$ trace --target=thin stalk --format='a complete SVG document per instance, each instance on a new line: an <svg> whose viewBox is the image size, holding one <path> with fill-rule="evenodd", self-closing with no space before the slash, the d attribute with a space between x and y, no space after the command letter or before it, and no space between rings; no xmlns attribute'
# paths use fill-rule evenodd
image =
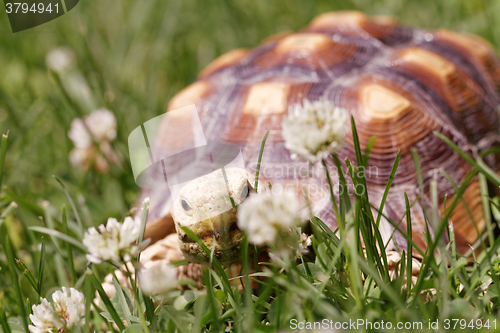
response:
<svg viewBox="0 0 500 333"><path fill-rule="evenodd" d="M0 297L0 321L1 327L4 333L11 333L11 330L8 324L6 314L3 308L2 303L2 298L4 297Z"/></svg>
<svg viewBox="0 0 500 333"><path fill-rule="evenodd" d="M323 159L322 162L326 174L327 180L329 187L333 210L334 210L337 221L341 221L334 194L333 192L333 188L330 176L325 159ZM340 235L344 234L345 226L341 223L339 223L338 228L339 226Z"/></svg>
<svg viewBox="0 0 500 333"><path fill-rule="evenodd" d="M481 194L481 196L483 207L485 220L487 228L487 229L491 229L492 225L491 214L490 206L488 198L489 198L488 188L486 178L481 172L478 176ZM488 234L488 238L489 242L490 245L494 243L495 237L493 232L489 232Z"/></svg>
<svg viewBox="0 0 500 333"><path fill-rule="evenodd" d="M260 172L261 162L264 149L267 138L270 132L270 130L268 130L262 141L258 159L257 167L256 172L254 188L255 192L259 191L258 190L258 184Z"/></svg>
<svg viewBox="0 0 500 333"><path fill-rule="evenodd" d="M38 282L37 291L38 295L41 295L42 286L43 282L44 269L45 265L45 250L46 250L44 237L42 236L41 242L41 246L40 259L38 273Z"/></svg>
<svg viewBox="0 0 500 333"><path fill-rule="evenodd" d="M8 263L9 269L11 274L11 278L16 296L19 308L20 315L24 329L28 333L28 324L24 301L24 299L19 283L16 267L14 250L10 241L6 226L2 224L1 229L4 236L3 240L3 244Z"/></svg>
<svg viewBox="0 0 500 333"><path fill-rule="evenodd" d="M8 137L9 132L6 132L8 133L2 135L1 145L0 150L0 189L1 189L3 174L3 169L6 153Z"/></svg>
<svg viewBox="0 0 500 333"><path fill-rule="evenodd" d="M133 279L130 271L127 264L123 265L125 266L131 284L133 288L134 298L140 319L141 319L141 323L143 327L144 331L144 333L149 333L149 328L146 321L144 314L144 312L140 304L138 291L136 285L136 280L137 276Z"/></svg>
<svg viewBox="0 0 500 333"><path fill-rule="evenodd" d="M103 288L96 277L95 272L92 273L94 274L89 274L89 276L95 289L96 289L111 316L112 316L113 320L120 330L121 331L125 330L125 327L121 319L106 293L105 293Z"/></svg>
<svg viewBox="0 0 500 333"><path fill-rule="evenodd" d="M69 267L70 274L72 285L75 286L77 280L76 275L74 264L72 251L71 247L71 243L65 242L65 245L67 253L67 259ZM65 233L69 236L69 232L67 222L66 210L63 206L62 217L63 229Z"/></svg>

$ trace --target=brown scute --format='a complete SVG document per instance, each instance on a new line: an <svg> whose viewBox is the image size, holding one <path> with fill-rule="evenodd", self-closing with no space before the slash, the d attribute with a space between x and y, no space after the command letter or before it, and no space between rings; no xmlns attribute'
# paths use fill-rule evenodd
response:
<svg viewBox="0 0 500 333"><path fill-rule="evenodd" d="M264 53L254 60L254 64L257 68L264 69L280 66L300 66L305 68L314 69L325 67L330 67L345 61L355 53L357 49L355 45L334 42L328 35L317 33L300 33L287 36L281 39L276 43L275 47Z"/></svg>
<svg viewBox="0 0 500 333"><path fill-rule="evenodd" d="M365 25L368 20L368 16L362 12L354 11L338 11L334 12L330 12L318 15L315 19L313 19L308 28L313 29L329 28L351 26L357 26L361 27Z"/></svg>
<svg viewBox="0 0 500 333"><path fill-rule="evenodd" d="M262 83L255 84L250 87L246 101L242 113L245 114L268 115L271 114L282 114L286 112L289 89L289 84L278 82L264 82Z"/></svg>
<svg viewBox="0 0 500 333"><path fill-rule="evenodd" d="M381 15L377 15L370 18L376 24L380 24L378 25L392 27L397 26L398 22L396 19L389 16Z"/></svg>
<svg viewBox="0 0 500 333"><path fill-rule="evenodd" d="M410 75L421 82L427 87L436 93L449 107L454 112L449 115L454 118L452 119L471 141L475 142L481 137L484 132L494 130L495 123L491 122L491 118L486 116L483 111L486 106L481 102L484 98L484 92L477 83L462 70L458 68L450 61L438 54L426 49L415 47L409 47L399 51L390 63L393 68ZM476 120L473 124L469 123L471 118Z"/></svg>
<svg viewBox="0 0 500 333"><path fill-rule="evenodd" d="M474 245L478 238L478 233L481 234L485 231L486 226L484 214L484 210L482 204L482 197L478 177L475 176L462 195L463 201L460 200L451 214L450 220L452 221L454 229L455 235L459 235L461 240L460 243L457 239L457 247L465 247L469 249L469 245ZM452 200L448 199L447 202L447 206L449 206L454 198ZM444 215L444 207L441 207L441 214ZM465 206L463 200L467 204L467 209ZM467 210L470 211L471 217L469 214Z"/></svg>
<svg viewBox="0 0 500 333"><path fill-rule="evenodd" d="M283 140L280 134L283 115L288 112L288 107L292 104L301 102L303 98L307 96L307 90L311 85L298 84L279 82L262 82L256 85L243 86L239 91L238 96L240 103L238 104L239 112L234 112L228 116L228 124L221 136L224 141L232 142L242 145L256 145L260 146L262 139L268 130L271 130L267 142L282 142ZM268 99L264 98L270 90L275 92ZM260 98L256 97L259 92L265 93ZM251 103L247 102L252 99Z"/></svg>
<svg viewBox="0 0 500 333"><path fill-rule="evenodd" d="M471 60L478 63L483 66L483 74L485 74L485 78L491 81L495 84L498 91L500 91L500 63L497 56L496 56L492 45L487 41L479 36L465 33L459 33L443 29L441 29L434 34L438 39L450 46Z"/></svg>
<svg viewBox="0 0 500 333"><path fill-rule="evenodd" d="M377 84L364 85L360 92L359 98L361 102L362 110L363 115L370 120L383 121L396 118L399 119L403 118L411 108L411 102L404 97L396 92Z"/></svg>
<svg viewBox="0 0 500 333"><path fill-rule="evenodd" d="M205 81L198 81L181 90L176 96L171 99L168 107L168 111L175 110L188 105L195 104L203 97L208 93L209 89L209 83Z"/></svg>
<svg viewBox="0 0 500 333"><path fill-rule="evenodd" d="M274 42L279 40L289 35L293 34L293 31L288 30L286 31L282 31L274 34L262 40L261 43L262 44L270 42Z"/></svg>
<svg viewBox="0 0 500 333"><path fill-rule="evenodd" d="M371 152L377 155L387 156L400 150L407 150L438 127L431 117L426 113L424 108L406 91L396 85L369 77L364 77L344 91L344 107L349 108L354 116L356 121L358 136L365 145L372 136L378 136ZM347 133L346 141L352 143L352 133ZM366 148L362 143L362 149Z"/></svg>
<svg viewBox="0 0 500 333"><path fill-rule="evenodd" d="M356 11L336 11L322 14L316 17L306 29L306 31L317 32L321 32L331 34L341 34L347 36L370 36L390 44L397 43L399 38L402 43L406 40L406 32L398 25L396 20L386 16L378 16L370 17L363 13Z"/></svg>
<svg viewBox="0 0 500 333"><path fill-rule="evenodd" d="M239 48L241 49L236 49L228 52L220 56L213 61L204 68L200 73L198 77L200 79L204 78L215 72L227 67L235 64L245 57L249 52L247 49Z"/></svg>
<svg viewBox="0 0 500 333"><path fill-rule="evenodd" d="M281 169L290 167L296 169L305 166L306 162L292 159L282 136L282 122L292 105L306 98L312 101L327 99L348 112L355 120L361 150L365 150L371 137L376 137L365 172L370 202L373 207L379 207L397 154L402 153L383 213L393 221L402 221L401 227L405 229L405 211L404 192L414 204L411 210L413 239L422 249L426 249L424 208L429 206L431 180L437 179L439 205L443 203L446 194L448 204L457 192L443 174L442 169L459 187L473 167L434 133L441 133L473 159L484 149L500 146L499 123L497 109L500 104L500 61L491 46L479 37L442 30L435 31L406 27L387 17L372 17L359 12L335 12L320 15L300 32L277 35L265 41L254 49L233 51L218 58L199 75L201 79L180 92L170 101L169 110L195 103L198 111L206 140L231 142L239 145L248 171L254 174L263 136L270 130L263 154L261 174L272 184L297 189L308 187L316 214L330 227L336 228L335 215L328 200L329 192L322 187L326 180L321 164L312 167L309 176L283 175ZM463 255L479 238L473 220L481 233L484 229L484 219L480 192L475 178L462 196L474 219L469 216L461 201L450 218L454 224L458 249ZM172 219L157 224L170 198L168 191L152 198L147 232L156 236L174 230ZM391 241L387 248L406 249L406 239L387 221L382 219L380 229L384 241ZM356 165L356 157L349 119L346 124L346 136L343 149L337 153L345 172L345 158ZM483 160L492 170L500 170L500 159L491 153ZM421 194L412 152L419 156L423 186ZM191 242L185 250L200 255L197 245ZM205 242L212 242L213 234L203 235ZM338 181L340 175L332 170L332 181ZM157 141L160 145L167 142L160 135ZM152 195L145 189L140 197ZM333 160L327 159L327 165L334 166Z"/></svg>

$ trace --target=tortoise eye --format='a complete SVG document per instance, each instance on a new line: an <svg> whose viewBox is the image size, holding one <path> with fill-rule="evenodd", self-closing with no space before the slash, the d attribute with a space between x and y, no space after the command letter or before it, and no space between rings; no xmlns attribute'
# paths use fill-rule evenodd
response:
<svg viewBox="0 0 500 333"><path fill-rule="evenodd" d="M182 199L181 201L181 205L185 212L188 213L192 211L192 209L189 205L186 200Z"/></svg>
<svg viewBox="0 0 500 333"><path fill-rule="evenodd" d="M243 201L249 194L249 188L247 183L242 190L241 194L240 195L240 200Z"/></svg>

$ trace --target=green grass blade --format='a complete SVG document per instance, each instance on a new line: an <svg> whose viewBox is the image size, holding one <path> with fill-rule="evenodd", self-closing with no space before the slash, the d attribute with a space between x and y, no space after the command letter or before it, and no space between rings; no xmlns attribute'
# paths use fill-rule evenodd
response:
<svg viewBox="0 0 500 333"><path fill-rule="evenodd" d="M244 293L244 304L245 308L244 309L247 320L245 320L245 328L250 331L254 331L254 318L252 308L253 303L252 298L252 288L250 283L249 272L249 264L248 260L249 256L249 250L248 252L249 245L248 238L249 237L245 236L241 247L242 251L241 252L241 258L243 267Z"/></svg>
<svg viewBox="0 0 500 333"><path fill-rule="evenodd" d="M350 258L349 262L350 266L349 271L351 279L351 290L354 296L354 297L358 311L362 313L364 312L365 304L364 296L361 278L360 263L361 265L365 264L364 258L361 258L358 254L357 244L354 242L348 242L346 243L348 250L349 258ZM346 235L347 239L355 239L355 233L359 233L359 231L355 229L353 225L347 227ZM373 275L378 275L378 272L371 272L375 274Z"/></svg>
<svg viewBox="0 0 500 333"><path fill-rule="evenodd" d="M320 219L316 217L313 217L311 220L312 223L318 225L322 231L328 234L333 242L338 246L339 246L340 242L340 240L330 228Z"/></svg>
<svg viewBox="0 0 500 333"><path fill-rule="evenodd" d="M30 300L29 297L26 300L26 310L28 318L29 323L31 323L31 320L30 322L29 317L32 313L32 305Z"/></svg>
<svg viewBox="0 0 500 333"><path fill-rule="evenodd" d="M363 156L362 156L360 144L355 123L354 117L351 115L351 128L356 157L356 159L358 166L365 165L364 162Z"/></svg>
<svg viewBox="0 0 500 333"><path fill-rule="evenodd" d="M424 194L423 180L422 176L420 158L419 160L418 152L415 148L411 148L411 152L414 163L420 194L422 197ZM426 240L428 244L431 242L430 235L431 235L428 224L427 213L427 207L424 201L421 205L424 214L425 230L425 234Z"/></svg>
<svg viewBox="0 0 500 333"><path fill-rule="evenodd" d="M435 239L428 244L427 255L423 260L421 270L417 280L417 282L413 289L414 293L420 293L425 275L430 265L434 264L434 252L440 240L441 236L444 231L452 212L456 206L460 198L463 194L466 188L477 171L473 170L467 174L456 194L449 209L445 213L443 218L435 233ZM415 297L412 303L412 307L416 305L417 297Z"/></svg>
<svg viewBox="0 0 500 333"><path fill-rule="evenodd" d="M252 306L252 311L256 311L261 303L263 303L268 299L272 292L274 287L275 283L272 279L271 281L262 292L259 296L254 302Z"/></svg>
<svg viewBox="0 0 500 333"><path fill-rule="evenodd" d="M125 328L125 327L122 321L117 312L106 293L104 291L101 285L97 279L94 272L94 274L89 275L89 276L94 287L97 291L106 307L107 311L109 312L113 319L115 323L119 328L122 332Z"/></svg>
<svg viewBox="0 0 500 333"><path fill-rule="evenodd" d="M27 229L31 230L51 236L52 236L68 243L80 249L85 252L87 251L86 247L80 242L74 238L56 230L43 227L33 226Z"/></svg>
<svg viewBox="0 0 500 333"><path fill-rule="evenodd" d="M30 212L36 217L45 215L44 214L44 210L39 206L28 201L22 196L18 195L11 190L7 187L3 187L4 194L4 198L12 202L16 202L20 207L25 209Z"/></svg>
<svg viewBox="0 0 500 333"><path fill-rule="evenodd" d="M254 188L255 192L259 191L258 190L258 184L260 172L261 162L265 145L267 139L270 132L270 130L268 130L262 141L258 159L257 167L256 172Z"/></svg>
<svg viewBox="0 0 500 333"><path fill-rule="evenodd" d="M382 280L379 275L375 272L373 268L369 266L366 262L359 258L358 262L360 267L367 275L372 277L380 288L382 292L386 294L395 305L401 309L405 309L405 305L401 300L397 292Z"/></svg>
<svg viewBox="0 0 500 333"><path fill-rule="evenodd" d="M148 322L152 323L154 319L154 305L153 301L150 297L143 294L143 299L145 307L146 319Z"/></svg>
<svg viewBox="0 0 500 333"><path fill-rule="evenodd" d="M1 227L3 237L3 245L9 268L11 275L11 281L14 287L15 292L19 308L21 318L25 331L28 332L28 324L23 295L20 287L17 273L16 269L15 256L5 224L4 223Z"/></svg>
<svg viewBox="0 0 500 333"><path fill-rule="evenodd" d="M83 276L84 276L84 284L85 306L85 321L84 332L90 332L89 328L91 321L91 315L90 317L91 309L91 305L93 300L95 296L95 292L93 288L92 289L91 275L93 275L93 273L91 269L87 268Z"/></svg>
<svg viewBox="0 0 500 333"><path fill-rule="evenodd" d="M82 118L85 113L85 112L78 102L77 104L71 97L69 93L65 87L61 79L61 78L57 72L53 70L50 70L50 74L52 78L53 78L66 100L66 101L71 107L79 118Z"/></svg>
<svg viewBox="0 0 500 333"><path fill-rule="evenodd" d="M73 286L75 286L77 280L76 275L73 258L73 255L70 243L66 242L65 245L66 247L67 257L72 285ZM66 209L67 208L63 207L62 214L62 220L64 233L70 238L69 233L67 221Z"/></svg>
<svg viewBox="0 0 500 333"><path fill-rule="evenodd" d="M461 196L459 198L463 205L472 224L475 229L478 239L480 242L483 249L486 249L486 244L484 243L482 235L477 226L477 224L473 216L465 199ZM458 192L458 188L457 186L449 174L445 171L441 169L440 171L446 179L447 179L454 189L455 192ZM478 174L478 177L482 175L483 174ZM488 235L490 235L490 232L488 232ZM494 243L489 243L492 244Z"/></svg>
<svg viewBox="0 0 500 333"><path fill-rule="evenodd" d="M372 136L369 140L365 149L364 155L364 159L365 165L364 163L365 169L368 165L368 162L371 151L374 145L377 138L376 136Z"/></svg>
<svg viewBox="0 0 500 333"><path fill-rule="evenodd" d="M480 152L479 155L480 157L484 157L491 154L500 154L500 148L496 147L498 148L492 148L486 149Z"/></svg>
<svg viewBox="0 0 500 333"><path fill-rule="evenodd" d="M3 293L0 293L0 319L1 329L2 329L4 333L11 333L11 330L9 325L8 324L7 319L2 303Z"/></svg>
<svg viewBox="0 0 500 333"><path fill-rule="evenodd" d="M113 278L112 276L112 282L114 286L116 292L118 296L119 301L125 316L126 321L128 326L132 325L131 324L130 318L132 314L131 314L128 302L126 300L122 289L119 283L114 276Z"/></svg>
<svg viewBox="0 0 500 333"><path fill-rule="evenodd" d="M148 197L143 202L141 208L140 216L141 226L141 231L138 238L136 242L137 245L141 243L144 239L145 232L148 215L149 210L149 206L150 202Z"/></svg>
<svg viewBox="0 0 500 333"><path fill-rule="evenodd" d="M437 188L437 174L434 174L434 176L430 183L429 189L430 193L431 209L431 222L435 231L439 226L441 222L439 218L439 206ZM441 239L438 243L440 246L442 243ZM434 240L434 242L438 240L437 236ZM444 255L443 251L441 254Z"/></svg>
<svg viewBox="0 0 500 333"><path fill-rule="evenodd" d="M390 280L387 268L388 267L384 244L380 233L378 229L375 225L375 221L371 212L367 191L365 190L364 193L358 194L356 189L356 195L357 199L355 203L356 207L356 217L354 221L356 230L360 230L365 247L364 247L369 264L375 263L378 271L386 282ZM346 157L346 161L355 189L359 184L366 190L366 182L364 182L364 177L358 177L354 166ZM361 240L359 236L359 232L355 233L358 251L359 254L363 257L365 256L362 245ZM379 248L377 248L377 241L379 244Z"/></svg>
<svg viewBox="0 0 500 333"><path fill-rule="evenodd" d="M477 162L470 156L461 149L454 143L449 139L442 134L438 132L433 133L442 140L477 170L484 174L487 178L497 186L500 186L500 176L498 175L480 160Z"/></svg>
<svg viewBox="0 0 500 333"><path fill-rule="evenodd" d="M84 227L82 221L76 208L76 206L74 202L64 184L59 178L54 175L55 176L53 176L60 185L62 188L70 204L72 209L75 216L75 218L80 229L80 234L78 235L80 238L83 237L84 231Z"/></svg>
<svg viewBox="0 0 500 333"><path fill-rule="evenodd" d="M376 223L376 226L379 227L382 215L383 210L388 194L389 191L395 176L399 163L401 154L402 153L399 149L394 163L383 195L378 211Z"/></svg>
<svg viewBox="0 0 500 333"><path fill-rule="evenodd" d="M43 278L45 265L45 250L46 250L44 237L42 236L41 242L41 246L40 259L38 273L38 282L37 291L38 295L41 295L42 286L43 282Z"/></svg>
<svg viewBox="0 0 500 333"><path fill-rule="evenodd" d="M411 242L407 240L407 247L406 254L407 252L406 275L407 285L406 289L408 293L411 289L412 275L412 255L413 251L412 248L412 244ZM411 238L412 232L411 214L409 201L406 193L404 193L406 207L407 229L407 237Z"/></svg>
<svg viewBox="0 0 500 333"><path fill-rule="evenodd" d="M418 251L420 255L424 256L424 252L413 240L403 229L399 226L402 220L402 218L398 223L394 222L391 218L382 213L382 215L389 223L395 229L393 233L397 231L398 232L402 234L404 238L405 238L411 242L413 248L417 250ZM373 207L376 211L378 209L374 207ZM412 205L410 205L411 209Z"/></svg>
<svg viewBox="0 0 500 333"><path fill-rule="evenodd" d="M63 256L58 237L54 236L59 233L63 237L71 238L63 233L55 230L55 226L53 216L53 211L51 206L48 203L44 208L44 221L47 227L45 229L51 232L46 234L50 235L50 240L54 249L56 253L53 257L53 261L55 265L55 273L58 279L59 286L67 286L67 279L64 262L63 260L64 256ZM37 231L30 228L44 228L42 227L29 227L28 230Z"/></svg>
<svg viewBox="0 0 500 333"><path fill-rule="evenodd" d="M219 262L216 258L212 256L212 251L208 249L204 243L189 229L187 227L181 226L181 227L191 239L195 241L202 249L206 254L207 256L212 258L213 262L218 274L222 277L222 282L224 287L224 291L232 297L232 299L236 299L233 292L229 281L225 272L223 268Z"/></svg>
<svg viewBox="0 0 500 333"><path fill-rule="evenodd" d="M487 229L490 229L492 225L491 215L491 211L489 202L488 198L490 197L489 195L487 183L486 178L483 173L479 173L478 176L481 194L481 196ZM493 244L495 239L495 236L493 232L489 232L488 235L489 245Z"/></svg>
<svg viewBox="0 0 500 333"><path fill-rule="evenodd" d="M336 220L340 222L338 225L340 232L341 236L342 235L344 230L345 230L345 224L344 226L340 217L336 201L333 190L333 186L332 184L330 175L327 166L326 160L324 159L323 158L322 162L325 172L330 193L330 197L332 206L332 208L334 211L336 218Z"/></svg>
<svg viewBox="0 0 500 333"><path fill-rule="evenodd" d="M217 312L217 305L215 301L216 299L214 292L214 289L212 279L212 274L210 274L210 271L214 271L209 267L204 273L205 278L205 282L206 280L208 285L207 291L209 303L209 307L212 313L212 321L214 328L216 332L220 332L221 328Z"/></svg>
<svg viewBox="0 0 500 333"><path fill-rule="evenodd" d="M345 207L345 209L348 212L351 208L351 204L349 196L347 189L347 185L346 180L344 176L343 168L337 155L335 154L331 154L332 158L338 171L340 187L341 185L344 189L342 194L343 198L343 202ZM342 222L345 224L345 215L344 217L341 213L341 218L343 218Z"/></svg>
<svg viewBox="0 0 500 333"><path fill-rule="evenodd" d="M0 150L0 190L1 188L3 176L3 169L6 153L8 137L8 131L7 133L2 135L1 145Z"/></svg>
<svg viewBox="0 0 500 333"><path fill-rule="evenodd" d="M27 279L30 284L35 291L37 291L37 285L38 285L36 281L28 267L26 266L22 260L16 258L15 260L17 265L23 274ZM44 296L40 295L38 296L42 297Z"/></svg>
<svg viewBox="0 0 500 333"><path fill-rule="evenodd" d="M11 202L8 207L4 210L0 216L0 227L2 224L6 219L9 216L13 213L18 206L16 202Z"/></svg>

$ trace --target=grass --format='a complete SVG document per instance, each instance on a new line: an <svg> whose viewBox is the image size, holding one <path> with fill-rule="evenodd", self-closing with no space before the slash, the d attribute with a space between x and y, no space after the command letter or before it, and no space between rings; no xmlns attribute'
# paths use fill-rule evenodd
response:
<svg viewBox="0 0 500 333"><path fill-rule="evenodd" d="M124 318L127 292L110 300L103 296L108 315L102 315L91 309L92 298L109 269L101 266L88 267L81 239L84 230L113 216L122 219L137 199L138 190L128 163L112 168L109 173L85 172L71 167L68 158L72 145L67 136L71 120L100 107L112 109L118 121L118 137L113 147L127 159L127 136L137 126L163 112L171 96L196 79L198 72L217 56L234 48L254 46L269 35L285 30L296 30L306 25L315 15L329 10L352 9L394 16L404 24L433 28L443 27L478 33L500 50L500 2L495 0L395 1L391 0L299 1L161 1L83 1L67 15L34 30L11 35L5 12L0 14L0 133L5 133L0 150L0 239L0 324L5 332L26 332L29 304L39 304L39 295L47 296L62 286L75 286L87 296L85 333L91 324L97 331L103 331L104 324ZM284 270L271 264L264 270L241 276L243 292L236 288L227 272L215 260L203 275L208 294L192 291L171 293L167 301L157 307L145 296L142 304L131 303L128 332L140 332L145 324L139 316L139 306L154 331L187 332L230 330L242 332L250 326L256 331L273 332L290 328L290 319L316 321L327 318L336 322L361 319L374 321L439 323L442 329L447 319L459 329L466 320L465 331L472 320L489 321L491 331L495 331L492 321L499 317L500 263L496 258L500 241L488 233L489 247L470 264L456 253L453 243L447 248L436 239L429 239L430 250L423 251L409 238L405 258L397 268L395 281L388 278L387 259L376 226L381 222L383 205L371 208L366 195L351 201L346 195L338 199L338 216L344 229L338 237L318 219L312 218L314 234L311 253ZM78 94L72 85L47 70L45 59L46 53L57 46L68 46L76 55L76 66L71 73L71 79L85 94ZM429 222L453 239L453 230L447 224L451 211L462 198L448 198L446 214L440 219L436 217L436 204L428 207ZM458 193L462 193L468 181L477 173L484 180L500 186L500 179L481 160L464 159L475 168L463 184L455 184ZM423 267L413 288L404 278L413 263L408 256L414 250L424 255ZM357 145L355 165L362 165L370 149L362 152ZM358 177L354 164L348 168L353 182L363 184L364 179ZM444 260L430 255L434 249L451 254ZM362 252L358 230L366 241L366 254ZM484 290L483 283L491 278L494 282ZM406 215L402 220L409 225L412 216ZM244 255L244 273L250 264ZM394 164L393 177L397 168L399 155ZM435 295L425 291L435 287ZM259 289L249 288L256 282ZM406 201L408 211L413 203ZM21 270L15 260L21 260Z"/></svg>

